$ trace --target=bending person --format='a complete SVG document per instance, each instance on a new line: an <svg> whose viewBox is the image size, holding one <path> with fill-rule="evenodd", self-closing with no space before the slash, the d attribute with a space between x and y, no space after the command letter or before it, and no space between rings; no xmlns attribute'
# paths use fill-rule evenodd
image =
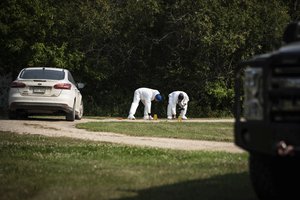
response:
<svg viewBox="0 0 300 200"><path fill-rule="evenodd" d="M158 102L161 102L163 99L158 90L156 90L148 88L140 88L135 90L133 100L129 113L128 119L130 119L134 120L135 118L135 116L134 116L139 105L140 100L144 105L144 119L153 119L153 117L151 115L151 102L154 100Z"/></svg>

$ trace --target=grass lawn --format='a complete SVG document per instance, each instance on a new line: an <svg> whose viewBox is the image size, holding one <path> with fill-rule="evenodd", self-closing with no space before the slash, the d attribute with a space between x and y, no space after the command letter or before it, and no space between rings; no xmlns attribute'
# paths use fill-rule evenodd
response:
<svg viewBox="0 0 300 200"><path fill-rule="evenodd" d="M112 132L135 136L165 137L168 138L177 138L190 139L205 140L222 141L233 142L233 123L229 122L217 122L219 123L211 122L153 122L135 122L137 123L129 122L98 122L93 122L78 124L75 127L85 129L92 131Z"/></svg>
<svg viewBox="0 0 300 200"><path fill-rule="evenodd" d="M0 199L60 199L135 200L143 199L164 200L197 200L201 199L206 200L256 200L249 181L247 162L248 157L247 153L233 154L221 152L185 151L164 150L160 149L134 147L105 143L101 143L63 138L51 138L34 135L21 135L10 133L0 132Z"/></svg>

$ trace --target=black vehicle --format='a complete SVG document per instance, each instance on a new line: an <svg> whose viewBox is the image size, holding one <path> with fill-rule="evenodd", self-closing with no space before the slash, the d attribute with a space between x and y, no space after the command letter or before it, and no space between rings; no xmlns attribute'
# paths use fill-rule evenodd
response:
<svg viewBox="0 0 300 200"><path fill-rule="evenodd" d="M256 56L249 60L242 63L236 72L235 99L235 125L234 130L235 144L249 152L249 168L250 178L254 189L259 199L299 199L299 192L300 186L298 182L300 175L300 22L295 22L288 25L285 31L283 38L284 46L273 52Z"/></svg>

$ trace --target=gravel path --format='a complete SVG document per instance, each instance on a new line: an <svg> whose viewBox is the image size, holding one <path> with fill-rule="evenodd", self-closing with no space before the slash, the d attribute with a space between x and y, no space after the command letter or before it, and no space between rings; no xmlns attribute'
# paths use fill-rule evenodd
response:
<svg viewBox="0 0 300 200"><path fill-rule="evenodd" d="M31 120L0 120L0 130L13 132L21 134L35 134L53 137L68 137L80 139L115 143L131 145L173 149L182 150L196 150L219 151L224 151L234 153L240 153L244 151L232 143L224 142L202 141L196 140L150 137L139 137L107 132L92 132L75 128L76 123L82 123L92 121L98 121L94 119L83 119L78 121L70 122L60 119L33 119ZM233 119L189 119L183 123L194 122L233 122ZM120 119L104 119L100 121L127 121L129 120L118 118ZM145 122L145 120L130 120L131 123ZM160 122L164 120L156 120Z"/></svg>

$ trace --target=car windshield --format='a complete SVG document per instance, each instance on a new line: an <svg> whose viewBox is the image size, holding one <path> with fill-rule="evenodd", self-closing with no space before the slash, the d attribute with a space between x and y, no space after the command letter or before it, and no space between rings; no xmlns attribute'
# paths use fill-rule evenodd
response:
<svg viewBox="0 0 300 200"><path fill-rule="evenodd" d="M32 69L28 70L24 70L20 76L20 78L25 79L45 79L56 80L60 80L64 79L65 73L63 70L59 71L55 70L41 69Z"/></svg>

